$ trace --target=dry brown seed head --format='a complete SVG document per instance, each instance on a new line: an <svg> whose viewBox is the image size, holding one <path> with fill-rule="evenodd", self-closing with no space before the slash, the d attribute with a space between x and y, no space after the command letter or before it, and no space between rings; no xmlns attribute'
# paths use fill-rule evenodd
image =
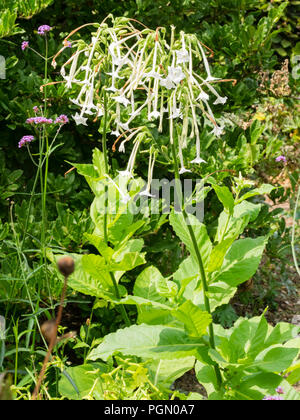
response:
<svg viewBox="0 0 300 420"><path fill-rule="evenodd" d="M56 320L54 319L50 320L48 320L43 323L41 327L41 331L44 337L49 344L54 335L56 335Z"/></svg>
<svg viewBox="0 0 300 420"><path fill-rule="evenodd" d="M59 270L62 275L67 276L71 275L74 271L75 264L73 259L71 257L67 256L65 256L60 259L57 264Z"/></svg>

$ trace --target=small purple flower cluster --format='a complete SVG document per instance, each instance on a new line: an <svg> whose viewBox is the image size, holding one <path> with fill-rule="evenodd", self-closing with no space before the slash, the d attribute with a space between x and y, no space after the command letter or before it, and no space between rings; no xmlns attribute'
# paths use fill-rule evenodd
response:
<svg viewBox="0 0 300 420"><path fill-rule="evenodd" d="M68 123L69 121L68 117L66 115L62 114L56 118L54 122L53 119L49 118L49 119L42 116L31 117L26 120L26 123L31 124L39 125L46 124L58 124L62 125ZM34 140L34 136L24 136L19 142L19 148L21 148L24 144L29 143ZM39 108L36 106L33 107L34 112L39 112Z"/></svg>
<svg viewBox="0 0 300 420"><path fill-rule="evenodd" d="M272 396L270 395L268 396L266 396L262 399L265 400L284 400L282 399L284 398L279 395ZM282 387L280 386L279 385L276 389L277 394L283 394L285 393Z"/></svg>
<svg viewBox="0 0 300 420"><path fill-rule="evenodd" d="M19 141L18 146L20 148L26 144L32 142L34 140L34 136L30 135L26 135L28 136L23 136L21 140Z"/></svg>
<svg viewBox="0 0 300 420"><path fill-rule="evenodd" d="M52 119L48 119L44 117L40 116L42 117L31 117L26 120L26 123L30 124L34 124L38 125L43 124L52 124L53 122L53 120Z"/></svg>
<svg viewBox="0 0 300 420"><path fill-rule="evenodd" d="M29 124L41 125L42 124L65 124L69 122L69 120L67 116L63 114L62 114L53 121L53 119L44 117L42 116L31 117L26 120L26 123ZM38 107L34 107L34 111L37 112L38 112Z"/></svg>
<svg viewBox="0 0 300 420"><path fill-rule="evenodd" d="M65 124L69 122L69 120L67 116L63 114L62 113L59 117L58 116L54 122L56 124Z"/></svg>
<svg viewBox="0 0 300 420"><path fill-rule="evenodd" d="M41 25L38 29L38 34L40 35L44 35L48 33L52 28L48 25Z"/></svg>
<svg viewBox="0 0 300 420"><path fill-rule="evenodd" d="M22 51L26 50L25 49L29 47L29 42L27 41L23 41L21 45L21 46Z"/></svg>
<svg viewBox="0 0 300 420"><path fill-rule="evenodd" d="M283 161L285 164L287 161L287 160L285 156L281 155L282 156L278 156L275 160L277 162Z"/></svg>

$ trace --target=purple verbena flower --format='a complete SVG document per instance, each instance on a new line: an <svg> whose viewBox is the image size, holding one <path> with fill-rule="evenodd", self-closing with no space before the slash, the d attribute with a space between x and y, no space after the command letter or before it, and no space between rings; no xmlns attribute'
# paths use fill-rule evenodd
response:
<svg viewBox="0 0 300 420"><path fill-rule="evenodd" d="M56 124L65 124L69 122L69 120L67 116L63 114L59 116L59 118L58 116L54 122Z"/></svg>
<svg viewBox="0 0 300 420"><path fill-rule="evenodd" d="M287 162L286 157L282 155L280 156L279 156L275 159L277 163L278 162L283 161L285 164Z"/></svg>
<svg viewBox="0 0 300 420"><path fill-rule="evenodd" d="M280 396L266 396L262 399L265 400L282 400L284 399Z"/></svg>
<svg viewBox="0 0 300 420"><path fill-rule="evenodd" d="M29 47L29 42L27 41L23 41L21 45L21 46L22 51L26 50L25 49Z"/></svg>
<svg viewBox="0 0 300 420"><path fill-rule="evenodd" d="M38 34L40 35L44 35L48 33L52 28L48 25L41 25L38 29Z"/></svg>
<svg viewBox="0 0 300 420"><path fill-rule="evenodd" d="M28 136L23 136L19 142L18 145L19 149L20 148L26 144L32 142L34 140L34 136L30 135L26 135Z"/></svg>
<svg viewBox="0 0 300 420"><path fill-rule="evenodd" d="M34 106L33 109L33 110L36 114L39 110L38 106Z"/></svg>
<svg viewBox="0 0 300 420"><path fill-rule="evenodd" d="M53 120L52 119L48 119L44 117L31 117L26 120L26 123L31 124L37 124L35 125L44 124L52 124L53 122Z"/></svg>
<svg viewBox="0 0 300 420"><path fill-rule="evenodd" d="M284 394L285 393L282 387L280 386L279 385L276 389L276 392L279 394Z"/></svg>

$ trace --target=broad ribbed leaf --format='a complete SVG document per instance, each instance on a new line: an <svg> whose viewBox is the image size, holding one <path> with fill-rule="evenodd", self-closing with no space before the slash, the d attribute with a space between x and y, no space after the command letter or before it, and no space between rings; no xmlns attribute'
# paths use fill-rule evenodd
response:
<svg viewBox="0 0 300 420"><path fill-rule="evenodd" d="M212 249L212 245L206 229L205 225L199 222L197 218L189 214L189 219L190 225L193 231L196 238L197 245L199 249L202 259L205 268L208 266L210 254ZM186 246L195 261L197 261L197 257L189 231L183 215L180 213L176 213L172 212L169 218L170 222L176 233L176 234Z"/></svg>
<svg viewBox="0 0 300 420"><path fill-rule="evenodd" d="M251 238L241 239L234 242L226 255L221 269L213 278L214 282L221 281L226 283L234 287L250 279L254 275L258 268L265 246L267 241L267 237L259 237L254 239Z"/></svg>
<svg viewBox="0 0 300 420"><path fill-rule="evenodd" d="M187 301L179 307L173 311L173 315L183 323L186 329L190 336L195 337L200 337L205 334L208 326L212 321L212 317L208 312L200 310L200 308L195 305L190 301Z"/></svg>
<svg viewBox="0 0 300 420"><path fill-rule="evenodd" d="M234 199L232 194L228 188L229 187L224 186L212 185L212 186L216 193L220 202L222 203L227 213L232 213L234 206Z"/></svg>
<svg viewBox="0 0 300 420"><path fill-rule="evenodd" d="M239 204L235 205L233 214L230 218L226 211L223 211L220 215L218 221L218 227L217 232L215 237L215 241L219 243L224 240L228 238L232 239L236 239L244 230L250 221L254 221L257 217L261 209L261 205L252 203L247 201L243 201ZM224 232L226 229L226 233Z"/></svg>
<svg viewBox="0 0 300 420"><path fill-rule="evenodd" d="M206 347L200 339L191 337L184 331L180 329L167 327L163 325L150 325L143 324L139 325L133 325L127 328L119 330L117 332L107 335L99 346L90 353L89 359L94 360L101 359L106 360L115 353L121 353L128 356L130 355L153 359L176 359L190 356L201 357L201 353L206 353Z"/></svg>
<svg viewBox="0 0 300 420"><path fill-rule="evenodd" d="M195 357L185 357L187 358L177 359L175 364L173 360L155 360L147 364L146 366L148 369L150 381L156 386L163 386L169 388L174 382L174 381L180 377L186 372L190 370L194 367L195 361Z"/></svg>
<svg viewBox="0 0 300 420"><path fill-rule="evenodd" d="M134 287L134 295L139 296L144 298L162 303L166 301L166 300L158 291L164 287L167 287L166 281L157 268L150 266L141 272L137 278Z"/></svg>

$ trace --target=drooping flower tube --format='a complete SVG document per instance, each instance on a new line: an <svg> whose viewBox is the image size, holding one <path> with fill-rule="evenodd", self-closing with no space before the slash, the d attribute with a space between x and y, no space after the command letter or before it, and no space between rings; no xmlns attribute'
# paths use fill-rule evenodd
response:
<svg viewBox="0 0 300 420"><path fill-rule="evenodd" d="M72 116L76 123L87 125L90 114L94 116L94 121L104 115L104 88L107 93L110 134L117 137L117 142L123 135L127 136L120 142L119 151L124 154L126 143L133 140L133 147L126 169L120 173L132 177L134 163L139 149L137 139L139 135L144 135L146 131L133 129L133 122L138 116L139 126L147 127L150 140L145 144L150 144L149 151L153 145L158 155L160 151L159 140L155 138L154 129L156 125L159 133L166 134L165 130L169 128L169 142L177 146L177 153L182 173L189 170L184 167L185 154L189 155L194 145L196 149L196 157L187 159L194 164L200 164L206 162L201 156L200 132L203 119L212 125L212 134L219 138L225 128L223 123L219 123L213 112L213 105L224 105L228 98L218 92L216 85L220 79L213 77L203 45L195 35L187 34L181 31L178 38L172 26L170 43L162 27L153 32L149 28L136 29L130 19L122 18L122 20L114 19L112 26L107 20L98 26L91 38L91 43L84 45L82 40L72 41L72 46L79 48L63 67L61 73L71 90L69 99L81 109Z"/></svg>

